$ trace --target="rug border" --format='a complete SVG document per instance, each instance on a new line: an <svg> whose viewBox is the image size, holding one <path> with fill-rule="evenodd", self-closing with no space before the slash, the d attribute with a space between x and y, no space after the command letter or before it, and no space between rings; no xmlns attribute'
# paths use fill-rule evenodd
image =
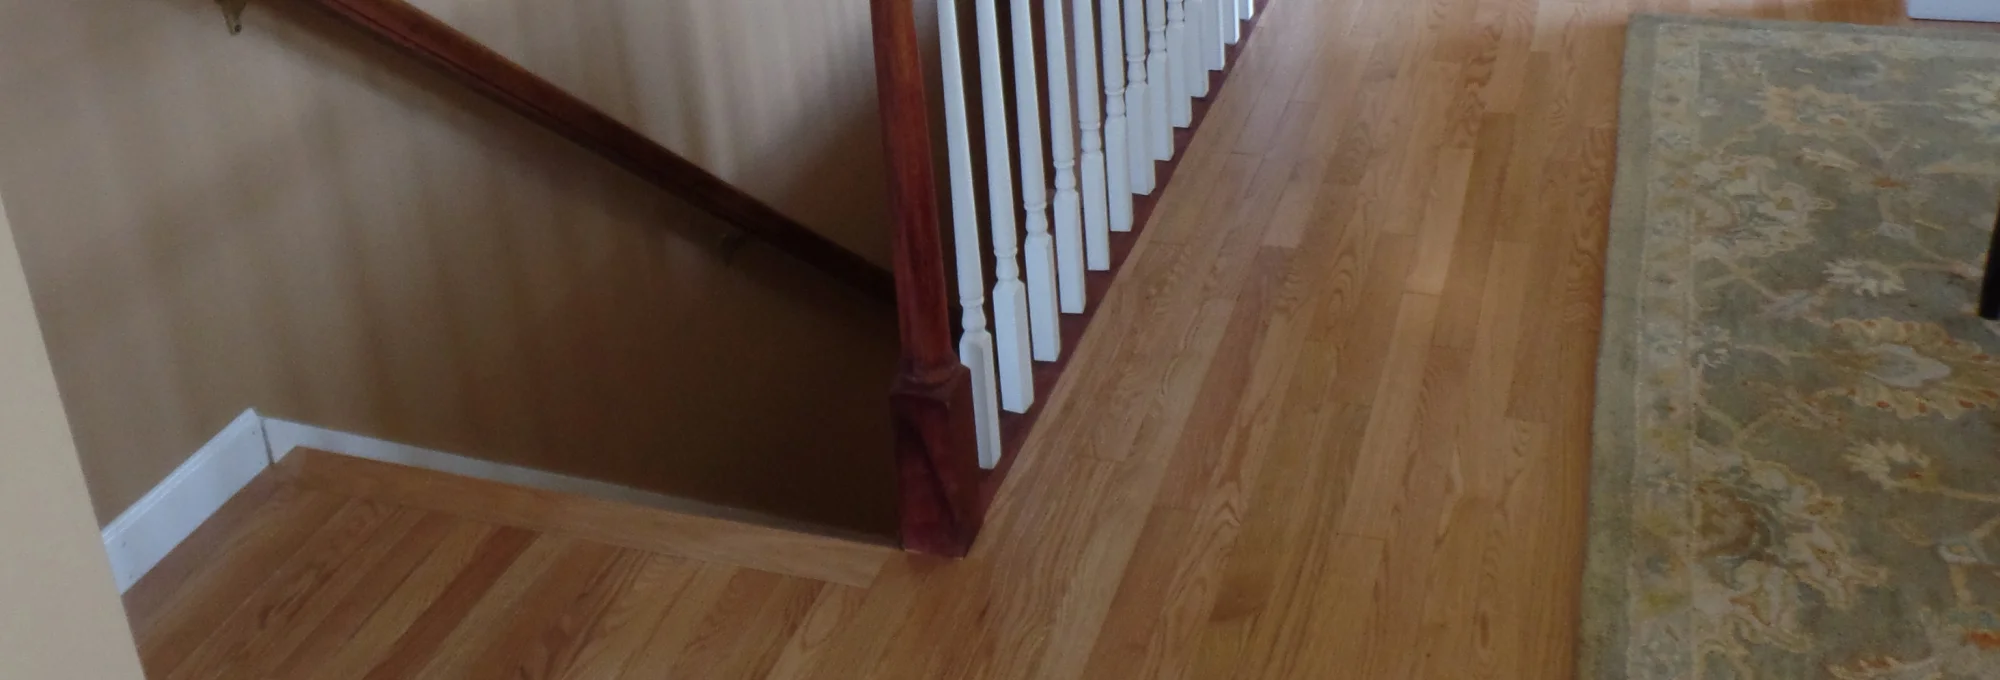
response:
<svg viewBox="0 0 2000 680"><path fill-rule="evenodd" d="M1635 334L1639 326L1637 293L1642 277L1647 186L1644 170L1650 158L1651 117L1647 99L1652 91L1658 29L1665 25L1711 25L1749 29L1915 36L1937 39L2000 42L2000 34L1930 26L1884 26L1641 13L1632 15L1626 33L1626 48L1622 67L1617 156L1605 255L1604 291L1593 417L1585 561L1579 617L1576 677L1582 680L1625 680L1628 629L1626 568L1631 549L1629 504L1596 501L1628 497L1636 445L1633 425L1635 404L1631 389L1636 377Z"/></svg>
<svg viewBox="0 0 2000 680"><path fill-rule="evenodd" d="M1623 677L1627 620L1626 559L1629 554L1629 504L1597 501L1627 498L1634 452L1631 386L1636 372L1632 338L1637 326L1636 294L1642 257L1647 183L1643 175L1649 157L1651 122L1647 98L1653 89L1651 65L1655 63L1657 27L1683 18L1657 15L1633 15L1626 32L1626 47L1622 69L1615 175L1605 254L1604 284L1593 415L1585 563L1582 584L1576 678L1608 679Z"/></svg>

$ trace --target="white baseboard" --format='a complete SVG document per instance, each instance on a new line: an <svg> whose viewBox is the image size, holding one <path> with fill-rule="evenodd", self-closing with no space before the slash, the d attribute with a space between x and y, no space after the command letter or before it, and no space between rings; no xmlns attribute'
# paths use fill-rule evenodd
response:
<svg viewBox="0 0 2000 680"><path fill-rule="evenodd" d="M252 410L246 410L147 494L102 529L102 537L119 590L124 592L271 463L262 418Z"/></svg>
<svg viewBox="0 0 2000 680"><path fill-rule="evenodd" d="M1910 17L1918 19L1985 22L2000 22L2000 0L1908 0L1908 13Z"/></svg>

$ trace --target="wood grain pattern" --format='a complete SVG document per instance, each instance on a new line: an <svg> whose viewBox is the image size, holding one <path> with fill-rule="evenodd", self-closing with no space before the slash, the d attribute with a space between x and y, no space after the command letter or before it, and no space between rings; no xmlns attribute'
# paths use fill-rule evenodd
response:
<svg viewBox="0 0 2000 680"><path fill-rule="evenodd" d="M316 521L296 522L293 513L306 508L295 487L285 483L284 474L259 475L226 502L174 550L151 569L121 596L127 617L134 629L154 627L154 617L176 611L167 607L173 597L198 589L193 580L198 576L206 576L207 556L238 550L235 542L266 534L260 527L289 527L294 532L302 532ZM320 510L332 512L331 497L321 495ZM283 553L283 544L270 547Z"/></svg>
<svg viewBox="0 0 2000 680"><path fill-rule="evenodd" d="M329 629L323 637L317 629L312 640L277 670L276 676L332 679L361 677L390 654L407 630L457 581L457 577L475 560L509 548L505 539L488 546L495 527L469 522L460 522L453 532L430 550L417 568L376 604L360 626L336 638ZM519 535L509 531L505 536Z"/></svg>
<svg viewBox="0 0 2000 680"><path fill-rule="evenodd" d="M317 621L316 625L295 625L284 631L280 641L261 654L252 675L272 677L297 677L330 654L368 619L392 592L397 588L446 540L477 526L457 518L433 513L411 513L414 522L399 540L389 541L379 533L364 549L382 551L374 566L365 570L342 566L336 578L322 588L331 602L300 618ZM351 581L344 589L331 586L341 580Z"/></svg>
<svg viewBox="0 0 2000 680"><path fill-rule="evenodd" d="M451 572L451 577L442 590L431 595L428 602L422 602L417 616L398 625L383 626L394 641L383 655L365 668L367 678L376 679L409 676L425 666L437 652L454 628L506 572L512 568L537 537L530 532L503 528L487 537L467 563Z"/></svg>
<svg viewBox="0 0 2000 680"><path fill-rule="evenodd" d="M668 609L693 583L701 564L677 558L655 555L646 560L632 579L631 585L612 599L608 607L593 621L579 617L579 621L591 627L581 634L572 659L558 677L579 679L614 677L633 654L649 639L660 622L660 613Z"/></svg>
<svg viewBox="0 0 2000 680"><path fill-rule="evenodd" d="M317 451L300 450L288 455L281 465L295 466L302 486L451 513L491 523L522 527L709 562L719 562L852 586L865 586L894 551L888 548L509 485Z"/></svg>
<svg viewBox="0 0 2000 680"><path fill-rule="evenodd" d="M1583 542L1592 386L1622 20L1630 9L1669 7L1671 0L1330 0L1273 3L1206 111L1209 116L1081 341L1044 417L994 498L985 534L962 561L894 554L862 584L832 585L734 563L686 562L649 591L638 576L617 602L544 609L537 624L582 650L573 669L617 669L570 677L662 677L681 669L720 677L1032 680L1086 678L1570 679ZM317 553L279 550L292 540L228 540L230 556L209 567L237 574ZM501 628L503 622L463 603L410 631L453 627ZM1698 0L1689 9L1734 16L1810 3ZM213 624L190 597L172 594L155 621ZM141 629L142 644L157 650L201 643L195 633ZM281 491L269 503L297 521L320 521L333 510L302 510ZM528 602L533 594L502 594L489 576L470 598ZM199 571L185 578L189 592L223 592ZM561 612L598 612L599 626L571 626ZM1892 8L1857 11L1853 20L1892 22ZM426 655L463 655L440 633Z"/></svg>
<svg viewBox="0 0 2000 680"><path fill-rule="evenodd" d="M329 600L321 596L324 591L365 572L408 528L417 515L390 506L356 500L350 502L309 539L305 547L259 587L226 619L210 632L208 640L166 674L166 678L209 678L244 673L238 667L258 657L270 638L324 614L319 608Z"/></svg>
<svg viewBox="0 0 2000 680"><path fill-rule="evenodd" d="M643 179L682 198L812 266L818 267L862 290L886 300L894 296L890 274L881 267L804 226L573 95L511 61L481 43L402 0L308 0L310 4L344 20L513 111L633 172Z"/></svg>
<svg viewBox="0 0 2000 680"><path fill-rule="evenodd" d="M1098 325L1099 315L1130 314L1129 308L1106 304L1128 260L1135 256L1155 213L1172 216L1182 211L1168 209L1169 201L1199 201L1208 193L1205 185L1192 191L1157 191L1133 198L1134 223L1131 231L1110 234L1111 260L1109 270L1086 272L1086 310L1084 314L1064 315L1061 321L1061 346L1072 349L1053 362L1035 362L1036 408L1025 414L1002 413L1003 451L1000 466L979 482L979 516L989 513L996 496L1044 414L1060 411L1055 389L1070 365L1086 354L1080 343L1088 328ZM1230 121L1239 115L1224 107L1219 113L1224 130L1217 135L1197 136L1208 118L1228 101L1217 96L1194 100L1190 127L1173 131L1173 142L1179 153L1157 167L1156 186L1167 187L1184 164L1200 166L1204 175L1226 154L1221 152L1226 141L1211 141L1200 147L1195 142L1204 139L1234 139L1238 132ZM1239 69L1236 64L1248 48L1258 23L1246 24L1241 42L1227 48L1228 69L1211 74L1210 93L1217 93ZM1147 275L1148 283L1126 284L1126 289L1145 290L1156 284L1157 278ZM1094 376L1074 378L1078 382L1094 382L1103 378ZM1096 365L1123 365L1098 359Z"/></svg>
<svg viewBox="0 0 2000 680"><path fill-rule="evenodd" d="M762 678L771 670L786 644L802 622L824 584L802 579L744 570L737 575L751 597L732 597L727 595L712 608L709 617L678 663L663 677L714 678L738 677ZM627 677L644 678L660 676L628 670Z"/></svg>
<svg viewBox="0 0 2000 680"><path fill-rule="evenodd" d="M766 680L795 680L805 678L824 665L823 659L834 638L852 619L861 606L868 591L864 589L829 584L819 590L818 596L801 622L796 634L791 636L774 662Z"/></svg>
<svg viewBox="0 0 2000 680"><path fill-rule="evenodd" d="M492 642L507 635L521 620L512 615L518 606L537 597L537 588L552 571L559 580L574 578L567 570L591 565L593 561L609 558L612 548L564 536L532 535L523 550L502 568L486 571L458 592L466 597L454 601L441 598L440 604L453 604L451 609L432 608L442 614L414 624L408 632L436 642L427 662L400 668L385 663L372 669L369 678L407 677L430 678L465 677L464 670L481 664L484 653L492 648ZM459 616L442 615L455 610Z"/></svg>
<svg viewBox="0 0 2000 680"><path fill-rule="evenodd" d="M688 584L674 599L661 603L659 619L637 653L628 659L617 671L619 677L661 677L673 667L699 632L701 625L712 608L723 599L738 570L716 565L701 565Z"/></svg>
<svg viewBox="0 0 2000 680"><path fill-rule="evenodd" d="M218 552L232 557L226 562L206 564L173 586L173 593L159 597L167 603L156 616L134 620L142 664L151 676L164 677L173 670L258 588L287 562L348 499L324 493L284 494L264 507L254 520L238 528L228 541L218 541L222 546ZM185 543L161 563L204 560L210 544L203 541ZM132 591L140 594L156 576L149 574ZM159 579L172 578L173 570L160 573Z"/></svg>

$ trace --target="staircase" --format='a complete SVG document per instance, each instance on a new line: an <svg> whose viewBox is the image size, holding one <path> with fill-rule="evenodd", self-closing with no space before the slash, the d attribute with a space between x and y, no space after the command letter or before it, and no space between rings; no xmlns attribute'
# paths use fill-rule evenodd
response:
<svg viewBox="0 0 2000 680"><path fill-rule="evenodd" d="M901 549L956 558L971 550L987 511L1067 367L1076 361L1091 320L1140 236L1251 27L1252 0L948 0L938 3L940 83L929 83L912 0L872 0L881 125L889 167L895 266L888 272L826 239L434 18L398 0L306 0L505 107L733 225L732 239L758 239L863 294L895 301L902 361L889 397L894 425ZM855 625L865 589L894 594L929 569L924 558L891 560L896 548L301 449L286 455L225 505L125 595L147 673L154 678L626 677L792 678L822 669L822 643L838 627ZM932 124L942 130L944 173L933 168ZM931 111L931 87L942 88L943 112ZM938 207L935 186L949 188L948 211Z"/></svg>
<svg viewBox="0 0 2000 680"><path fill-rule="evenodd" d="M893 266L887 270L815 232L451 26L402 0L305 0L318 9L731 226L728 242L757 239L866 296L895 304L901 365L889 394L899 513L897 540L907 550L950 556L967 554L989 506L1080 345L1092 318L1137 240L1250 30L1255 0L937 0L935 56L924 53L914 0L871 0L880 125L888 166ZM686 532L750 544L753 555L786 551L801 542L733 527L725 532L687 519L631 521L613 506L484 488L464 480L367 473L364 465L318 456L306 469L341 468L343 473L303 478L344 480L340 491L360 497L389 492L397 503L417 504L460 495L510 500L474 506L453 498L434 511L652 551L662 547L632 538L636 526L650 527L684 556L785 571L729 552L687 555ZM223 2L233 31L242 29L242 2ZM784 560L785 565L828 557L810 550ZM950 200L941 210L934 189L946 186ZM932 110L931 89L941 92L942 111ZM933 151L933 125L946 148ZM592 533L616 523L616 535Z"/></svg>

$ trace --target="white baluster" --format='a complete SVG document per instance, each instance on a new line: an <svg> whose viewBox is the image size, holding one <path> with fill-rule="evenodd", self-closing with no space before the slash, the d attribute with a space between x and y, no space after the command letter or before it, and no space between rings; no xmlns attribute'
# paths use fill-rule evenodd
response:
<svg viewBox="0 0 2000 680"><path fill-rule="evenodd" d="M994 313L995 343L1002 409L1023 414L1033 405L1034 397L1026 291L1020 279L1020 273L1010 155L1004 76L1001 64L996 0L976 0L976 27L980 63L985 151L992 241L995 256Z"/></svg>
<svg viewBox="0 0 2000 680"><path fill-rule="evenodd" d="M1128 136L1127 104L1129 95L1125 83L1124 38L1119 0L1102 0L1102 42L1106 116L1104 132L1107 158L1106 177L1111 230L1122 232L1131 231L1133 219L1133 192L1131 176L1133 165L1142 161L1134 156ZM1108 269L1108 251L1104 265Z"/></svg>
<svg viewBox="0 0 2000 680"><path fill-rule="evenodd" d="M1023 261L1026 271L1028 306L1034 360L1054 361L1060 357L1060 334L1052 238L1050 234L1048 196L1042 134L1032 0L1012 0L1010 22L1013 32L1015 91L1021 175L1021 195L1026 216Z"/></svg>
<svg viewBox="0 0 2000 680"><path fill-rule="evenodd" d="M1254 19L1256 12L1257 0L1240 0L1242 9L1241 18L1245 21Z"/></svg>
<svg viewBox="0 0 2000 680"><path fill-rule="evenodd" d="M1231 0L1203 0L1211 6L1205 14L1207 23L1206 27L1208 48L1206 66L1209 71L1220 71L1226 68L1226 51L1228 40L1226 24L1228 8ZM1202 95L1206 94L1208 78L1204 77Z"/></svg>
<svg viewBox="0 0 2000 680"><path fill-rule="evenodd" d="M1147 65L1150 86L1148 90L1148 140L1150 153L1154 159L1163 161L1173 158L1173 145L1170 104L1171 93L1174 88L1167 33L1167 13L1165 0L1147 0L1146 9L1148 54Z"/></svg>
<svg viewBox="0 0 2000 680"><path fill-rule="evenodd" d="M1099 57L1096 36L1099 27L1095 19L1094 0L1073 0L1074 20L1076 33L1077 77L1076 87L1080 130L1082 137L1082 182L1085 261L1088 269L1100 271L1109 269L1109 249L1108 238L1111 204L1122 191L1129 211L1130 194L1120 170L1118 186L1112 186L1107 171L1100 99L1107 93L1099 90Z"/></svg>
<svg viewBox="0 0 2000 680"><path fill-rule="evenodd" d="M1242 5L1240 0L1217 0L1218 4L1223 5L1224 29L1225 42L1229 45L1234 45L1240 42L1242 30Z"/></svg>
<svg viewBox="0 0 2000 680"><path fill-rule="evenodd" d="M1124 22L1123 30L1126 48L1127 69L1125 99L1128 122L1129 185L1132 192L1141 195L1150 194L1155 188L1154 148L1150 97L1147 73L1147 33L1145 19L1145 0L1123 0Z"/></svg>
<svg viewBox="0 0 2000 680"><path fill-rule="evenodd" d="M963 331L959 345L960 360L970 373L973 414L980 466L994 469L1002 452L993 339L986 327L983 269L967 111L956 0L938 0L938 13L951 211Z"/></svg>
<svg viewBox="0 0 2000 680"><path fill-rule="evenodd" d="M1214 50L1211 44L1216 34L1214 13L1209 0L1185 0L1188 14L1188 92L1191 97L1207 97L1209 88L1209 61Z"/></svg>
<svg viewBox="0 0 2000 680"><path fill-rule="evenodd" d="M1169 102L1170 119L1174 127L1184 128L1191 125L1191 84L1192 77L1191 58L1195 52L1188 28L1186 0L1167 0L1168 14L1168 46L1170 81Z"/></svg>
<svg viewBox="0 0 2000 680"><path fill-rule="evenodd" d="M1086 297L1084 273L1081 201L1078 188L1076 151L1073 130L1076 125L1073 113L1068 56L1071 46L1067 34L1068 19L1064 12L1064 0L1044 0L1045 39L1049 85L1050 144L1055 171L1055 191L1053 205L1055 263L1059 308L1062 313L1081 313L1085 310Z"/></svg>

